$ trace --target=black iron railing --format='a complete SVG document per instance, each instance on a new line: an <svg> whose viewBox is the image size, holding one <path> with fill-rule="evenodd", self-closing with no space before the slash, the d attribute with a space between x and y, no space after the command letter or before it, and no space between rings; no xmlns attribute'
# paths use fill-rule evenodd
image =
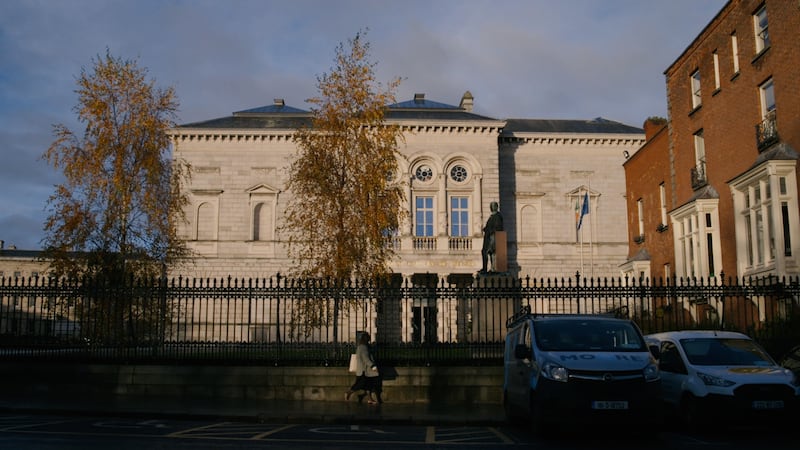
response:
<svg viewBox="0 0 800 450"><path fill-rule="evenodd" d="M370 332L379 358L397 365L501 364L506 320L523 307L540 314L586 314L615 312L634 319L645 333L692 328L742 330L777 349L800 340L800 279L726 279L722 276L705 280L582 279L578 276L560 279L514 279L503 277L451 277L441 280L434 276L381 283L339 283L328 281L300 281L278 277L271 279L212 279L132 280L114 284L103 280L0 279L0 355L7 359L55 359L108 362L303 365L344 365L353 349L356 332Z"/></svg>
<svg viewBox="0 0 800 450"><path fill-rule="evenodd" d="M693 190L700 189L708 184L707 180L706 171L706 165L705 161L698 161L696 166L690 169L691 185Z"/></svg>
<svg viewBox="0 0 800 450"><path fill-rule="evenodd" d="M777 127L776 112L772 111L765 117L763 121L756 125L757 149L761 152L767 149L771 146L779 141L779 137Z"/></svg>

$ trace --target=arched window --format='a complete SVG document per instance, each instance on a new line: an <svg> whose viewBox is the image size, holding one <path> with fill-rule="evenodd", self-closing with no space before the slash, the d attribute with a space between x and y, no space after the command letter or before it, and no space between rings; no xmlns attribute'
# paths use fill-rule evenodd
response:
<svg viewBox="0 0 800 450"><path fill-rule="evenodd" d="M216 235L215 230L216 226L215 213L215 209L212 204L205 202L200 204L197 211L197 240L203 241L204 240L212 240L216 239Z"/></svg>
<svg viewBox="0 0 800 450"><path fill-rule="evenodd" d="M257 203L253 210L253 241L263 241L272 239L272 206L264 203Z"/></svg>

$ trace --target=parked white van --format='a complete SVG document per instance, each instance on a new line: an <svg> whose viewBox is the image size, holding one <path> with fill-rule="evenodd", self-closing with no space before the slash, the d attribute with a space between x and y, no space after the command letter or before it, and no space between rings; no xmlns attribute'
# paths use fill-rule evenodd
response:
<svg viewBox="0 0 800 450"><path fill-rule="evenodd" d="M608 422L625 425L636 422L660 426L659 371L639 329L633 321L604 315L549 315L531 314L526 308L508 320L505 354L504 404L507 418L511 421L529 420L535 432L548 425L573 424L577 421L588 423Z"/></svg>
<svg viewBox="0 0 800 450"><path fill-rule="evenodd" d="M659 363L662 380L662 398L669 410L678 414L689 427L695 427L715 421L753 422L759 420L778 420L787 418L796 413L800 391L796 377L789 369L780 366L751 338L741 333L725 331L675 331L654 334L646 336L647 343L659 346Z"/></svg>

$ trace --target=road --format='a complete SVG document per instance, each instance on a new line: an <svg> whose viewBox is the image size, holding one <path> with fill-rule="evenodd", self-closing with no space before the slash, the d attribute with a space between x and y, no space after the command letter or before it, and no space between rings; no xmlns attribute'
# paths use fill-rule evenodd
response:
<svg viewBox="0 0 800 450"><path fill-rule="evenodd" d="M636 433L622 424L616 429L606 427L601 430L568 430L545 437L532 436L522 429L513 427L380 425L336 424L275 424L205 420L177 420L122 417L85 417L3 413L0 417L0 448L19 450L138 450L144 448L148 450L275 449L417 449L434 447L490 449L528 448L545 450L586 449L733 449L750 450L755 447L773 450L796 449L796 437L788 432L769 433L764 430L735 430L697 435L664 431L653 434Z"/></svg>

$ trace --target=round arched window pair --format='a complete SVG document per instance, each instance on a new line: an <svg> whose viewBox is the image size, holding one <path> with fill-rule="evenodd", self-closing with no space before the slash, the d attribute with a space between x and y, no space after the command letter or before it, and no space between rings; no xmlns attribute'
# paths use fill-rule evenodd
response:
<svg viewBox="0 0 800 450"><path fill-rule="evenodd" d="M461 164L453 166L450 170L450 175L451 179L457 182L463 182L467 180L469 175L468 170ZM433 177L433 169L428 165L423 164L418 167L415 172L415 178L420 181L425 182L430 181Z"/></svg>

